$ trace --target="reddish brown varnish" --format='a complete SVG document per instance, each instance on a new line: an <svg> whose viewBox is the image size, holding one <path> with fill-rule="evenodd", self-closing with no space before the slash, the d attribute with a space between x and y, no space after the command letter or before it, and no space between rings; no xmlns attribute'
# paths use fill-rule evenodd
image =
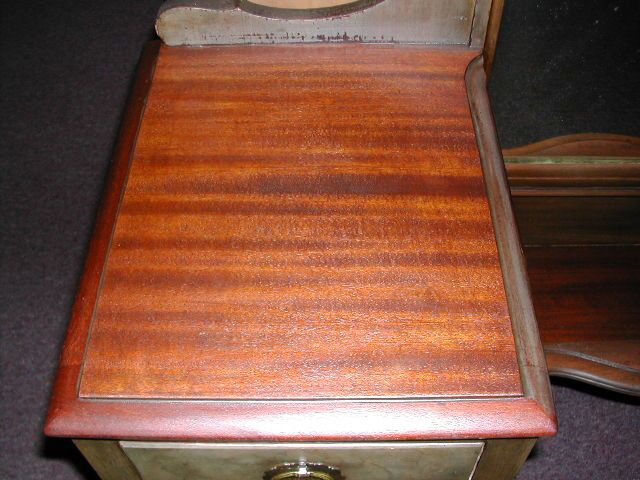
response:
<svg viewBox="0 0 640 480"><path fill-rule="evenodd" d="M478 51L408 47L341 45L267 47L161 48L132 160L121 152L89 255L87 267L74 312L47 425L47 434L81 437L234 440L355 440L532 437L554 433L555 423L535 399L524 396L495 239L466 92L464 70Z"/></svg>
<svg viewBox="0 0 640 480"><path fill-rule="evenodd" d="M435 52L419 48L281 46L162 50L110 249L83 370L80 391L82 397L201 398L331 398L519 395L521 389L500 269L464 85L464 67L473 53Z"/></svg>
<svg viewBox="0 0 640 480"><path fill-rule="evenodd" d="M606 134L580 134L559 137L504 151L505 156L519 157L519 161L507 165L514 209L526 255L533 299L550 374L572 378L627 394L640 395L640 222L640 165L628 157L640 157L640 138ZM548 157L542 164L537 160L538 156Z"/></svg>
<svg viewBox="0 0 640 480"><path fill-rule="evenodd" d="M640 246L618 246L528 247L526 253L533 297L542 340L545 347L550 373L588 381L594 384L640 396L640 284Z"/></svg>

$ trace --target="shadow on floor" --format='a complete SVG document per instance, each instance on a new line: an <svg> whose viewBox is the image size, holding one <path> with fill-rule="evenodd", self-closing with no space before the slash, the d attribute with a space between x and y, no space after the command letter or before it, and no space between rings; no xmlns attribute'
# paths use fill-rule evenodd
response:
<svg viewBox="0 0 640 480"><path fill-rule="evenodd" d="M581 393L595 397L599 399L612 401L622 403L629 405L640 405L640 397L637 397L621 393L615 392L609 390L584 383L573 379L558 377L551 377L551 381L552 385L556 385L573 389Z"/></svg>
<svg viewBox="0 0 640 480"><path fill-rule="evenodd" d="M65 462L72 466L79 476L87 480L100 480L97 475L70 439L62 438L52 438L43 436L40 443L40 447L38 451L38 456L44 459L56 460Z"/></svg>

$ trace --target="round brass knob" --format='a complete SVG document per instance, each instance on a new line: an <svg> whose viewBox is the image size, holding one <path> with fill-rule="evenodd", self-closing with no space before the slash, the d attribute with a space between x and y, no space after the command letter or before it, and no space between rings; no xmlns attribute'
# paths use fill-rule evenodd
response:
<svg viewBox="0 0 640 480"><path fill-rule="evenodd" d="M339 469L327 465L302 462L297 463L288 463L279 465L265 472L262 480L291 480L295 479L318 480L345 480Z"/></svg>

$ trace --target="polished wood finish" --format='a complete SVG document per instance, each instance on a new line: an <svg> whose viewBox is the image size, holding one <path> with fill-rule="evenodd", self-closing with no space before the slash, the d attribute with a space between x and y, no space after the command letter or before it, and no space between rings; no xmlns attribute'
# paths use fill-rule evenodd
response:
<svg viewBox="0 0 640 480"><path fill-rule="evenodd" d="M80 390L81 397L242 399L289 398L415 398L457 396L516 396L522 393L498 256L473 133L462 72L475 53L387 47L276 47L162 49L107 261L84 364ZM340 90L324 79L331 71L347 87ZM251 79L239 74L251 70ZM383 70L383 78L371 74Z"/></svg>
<svg viewBox="0 0 640 480"><path fill-rule="evenodd" d="M634 195L616 194L612 195L546 195L514 196L513 203L523 244L529 246L562 245L619 245L640 243L640 223L638 219L640 212L640 196Z"/></svg>
<svg viewBox="0 0 640 480"><path fill-rule="evenodd" d="M640 231L640 139L618 135L584 134L546 140L537 144L506 150L505 154L515 209L528 263L533 295L550 374L569 377L628 394L640 395Z"/></svg>
<svg viewBox="0 0 640 480"><path fill-rule="evenodd" d="M497 246L500 254L500 260L517 351L517 355L525 396L535 399L547 417L555 422L555 411L547 373L544 355L539 346L539 335L529 288L524 259L518 235L515 217L511 207L509 187L493 120L486 88L486 72L480 57L473 61L467 69L466 78L472 117L481 159L492 218L495 229Z"/></svg>
<svg viewBox="0 0 640 480"><path fill-rule="evenodd" d="M640 395L640 246L630 246L550 247L529 247L526 251L533 296L542 339L547 355L550 374L574 378L622 392Z"/></svg>
<svg viewBox="0 0 640 480"><path fill-rule="evenodd" d="M522 242L526 245L615 245L640 243L640 139L626 136L591 134L583 134L551 139L531 145L504 151L514 207L517 215Z"/></svg>
<svg viewBox="0 0 640 480"><path fill-rule="evenodd" d="M114 152L114 157L97 217L82 276L76 296L59 365L48 416L49 420L57 418L76 396L77 385L91 318L95 305L104 265L107 255L124 185L129 172L129 168L157 58L161 42L152 42L147 45L142 54L136 78L123 119L119 139Z"/></svg>
<svg viewBox="0 0 640 480"><path fill-rule="evenodd" d="M640 196L640 156L629 159L625 158L613 163L601 162L602 158L598 157L591 158L592 163L573 163L582 157L572 157L568 159L564 157L506 157L507 165L513 197L591 197L616 196L635 197ZM526 163L508 163L513 158L532 160ZM538 160L544 161L553 159L554 163L533 163ZM560 160L568 160L572 163L568 163ZM604 157L607 161L612 157Z"/></svg>
<svg viewBox="0 0 640 480"><path fill-rule="evenodd" d="M613 135L585 134L552 139L531 145L504 151L514 207L517 215L522 242L526 245L615 245L640 243L640 138Z"/></svg>
<svg viewBox="0 0 640 480"><path fill-rule="evenodd" d="M49 435L151 440L262 441L359 441L538 437L556 432L543 357L527 300L515 297L528 294L522 268L517 237L494 231L489 212L500 229L513 224L501 161L488 111L481 63L475 62L464 79L467 63L479 51L367 46L320 46L314 55L283 55L287 61L277 70L268 47L243 47L261 54L235 56L240 47L219 49L220 69L206 68L217 61L204 49L163 49L139 138L135 143L137 127L130 123L114 168L115 175L95 234L67 339L46 430ZM265 371L266 382L230 382L215 369L180 351L186 344L202 355L220 346L206 336L216 333L201 314L216 305L197 300L217 295L212 282L227 282L225 294L241 303L256 300L240 280L250 281L259 292L279 291L298 301L290 310L255 309L243 317L230 308L227 313L250 326L246 345L271 345L272 352L289 356L289 364L279 364L259 351L239 350L238 361L220 356L222 366L251 360L259 374L263 357L287 374L279 378ZM309 364L290 352L301 352L322 369L313 347L323 348L330 359L345 351L344 343L371 355L356 357L357 363L333 361L340 375L336 386L318 384L319 390L289 380L305 380ZM301 314L310 318L320 304L342 308L329 310L328 320L338 327L346 320L355 329L351 335L302 328ZM308 335L312 343L286 341L287 351L275 350L279 340L269 331L283 316L289 315L291 328ZM439 311L406 299L431 287L444 300ZM189 99L207 83L207 75L215 76L217 89L207 89L208 109L195 108ZM178 391L154 377L158 367L180 382L176 367L187 380ZM290 268L283 258L306 270L309 276L277 276L278 269ZM341 83L320 81L325 58L337 78L354 77ZM151 327L147 334L121 320L134 313ZM191 367L210 373L208 378L197 377L170 360L170 353ZM500 182L484 185L479 163L499 174ZM213 241L220 232L245 236L241 243ZM231 272L236 260L257 262L252 276L246 268ZM151 306L143 292L166 291L167 296ZM408 376L387 379L376 371L389 367ZM245 85L272 79L259 96ZM138 307L147 305L155 315L160 306L166 315L146 318ZM387 317L390 326L407 325L406 333L379 328ZM370 286L402 306L365 293ZM227 267L227 276L205 275L207 269ZM426 357L422 348L435 341L441 349ZM413 258L384 255L389 245ZM459 293L454 298L438 285L442 280ZM414 367L419 382L411 389L407 380ZM303 228L294 230L280 219L286 216ZM119 362L136 372L108 370ZM258 270L259 259L281 259ZM242 63L251 60L251 76L243 75ZM391 350L390 341L417 348ZM334 346L320 342L322 332L335 340ZM156 262L157 270L144 269L141 260ZM438 315L450 321L447 330L438 326ZM297 232L287 245L280 232ZM131 349L148 354L146 362L131 354ZM296 283L310 289L305 296L293 288ZM350 247L349 256L335 256L344 245ZM475 387L458 372L465 371L475 379ZM145 99L139 95L134 112L140 112ZM172 243L162 232L181 233ZM193 66L169 67L188 58ZM362 325L367 323L375 335L365 336ZM180 107L183 115L161 115ZM277 305L268 294L262 305ZM328 272L347 282L335 284ZM170 290L162 279L170 278L175 288ZM334 223L323 223L320 214L329 216ZM375 381L387 397L378 397ZM283 67L297 61L295 72ZM201 315L184 315L185 307ZM134 203L143 196L150 204ZM403 314L413 321L399 323ZM226 399L213 397L231 391ZM174 59L170 51L184 52ZM347 381L357 379L354 390Z"/></svg>
<svg viewBox="0 0 640 480"><path fill-rule="evenodd" d="M596 342L595 349L583 342L577 342L557 347L549 347L546 351L547 365L551 376L567 378L589 384L597 387L632 396L640 396L640 370L636 368L629 368L618 361L621 355L628 358L634 356L636 365L638 364L637 360L638 344L637 340L624 342L624 350L616 349L616 342ZM589 346L588 350L597 350L595 355L582 353Z"/></svg>
<svg viewBox="0 0 640 480"><path fill-rule="evenodd" d="M606 134L579 134L553 138L529 145L505 150L504 155L512 193L518 203L532 202L519 197L535 198L546 197L581 197L585 200L592 199L597 204L610 204L609 200L594 198L598 197L624 197L640 197L640 138L627 136ZM559 201L567 202L567 207L555 207L552 209L561 212L570 207L571 200L565 198ZM531 210L542 209L552 211L544 206L530 205ZM592 207L576 205L577 209L590 211ZM621 212L609 216L618 218L627 216ZM538 222L528 220L522 224L534 224ZM567 217L572 217L576 212L567 212ZM630 203L640 201L636 199L629 199ZM549 228L541 227L540 230L554 230ZM592 215L593 219L597 219L599 215Z"/></svg>
<svg viewBox="0 0 640 480"><path fill-rule="evenodd" d="M594 247L531 247L525 249L533 297L537 308L538 322L541 327L543 342L563 343L576 341L625 340L640 336L640 275L640 249L636 246ZM611 323L611 317L620 318L619 329L612 331L608 327ZM558 317L565 319L561 324L553 321Z"/></svg>

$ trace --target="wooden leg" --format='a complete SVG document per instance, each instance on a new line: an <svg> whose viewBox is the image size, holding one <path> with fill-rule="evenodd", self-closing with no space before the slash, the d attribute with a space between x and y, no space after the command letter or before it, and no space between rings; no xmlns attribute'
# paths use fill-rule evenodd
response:
<svg viewBox="0 0 640 480"><path fill-rule="evenodd" d="M513 480L526 460L537 439L497 439L486 441L484 450L476 469L473 480Z"/></svg>
<svg viewBox="0 0 640 480"><path fill-rule="evenodd" d="M98 474L102 480L140 480L141 478L137 470L126 456L120 447L119 442L110 440L74 440L75 444Z"/></svg>

